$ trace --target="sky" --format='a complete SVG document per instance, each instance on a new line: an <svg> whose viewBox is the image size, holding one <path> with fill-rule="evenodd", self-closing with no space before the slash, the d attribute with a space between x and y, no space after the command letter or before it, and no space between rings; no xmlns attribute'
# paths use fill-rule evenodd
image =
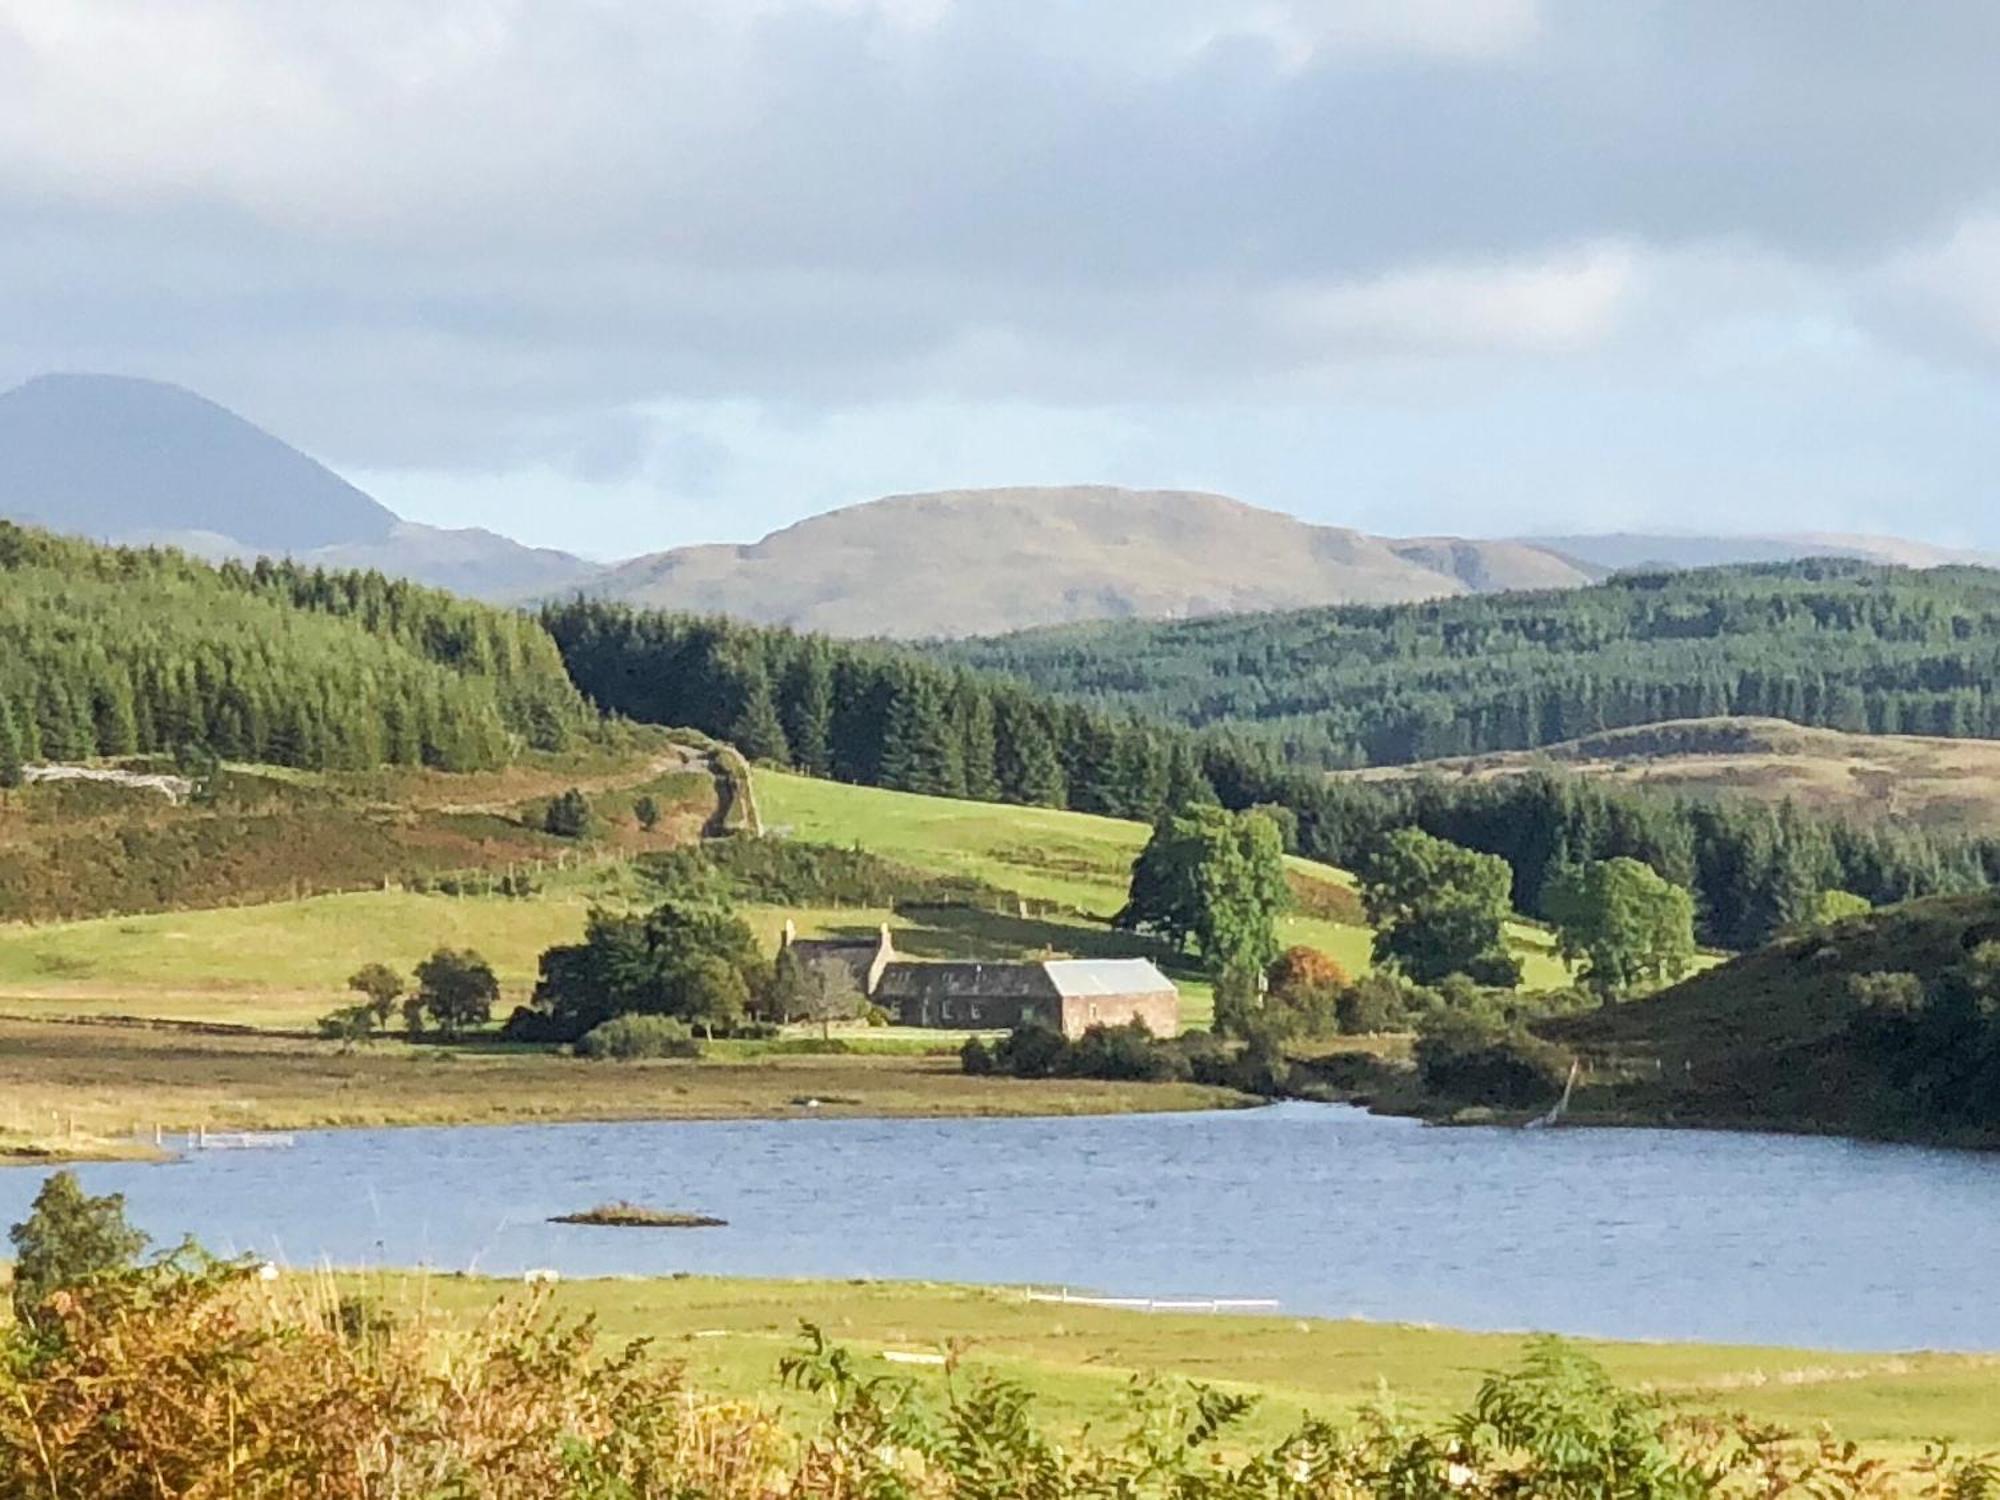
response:
<svg viewBox="0 0 2000 1500"><path fill-rule="evenodd" d="M889 493L993 484L1094 482L1213 489L1319 521L1396 534L1610 531L1873 531L2000 548L2000 113L1993 101L2000 5L1963 0L603 0L0 0L0 384L56 369L138 374L184 383L298 444L413 520L490 529L602 558L700 540L746 540L815 512Z"/></svg>

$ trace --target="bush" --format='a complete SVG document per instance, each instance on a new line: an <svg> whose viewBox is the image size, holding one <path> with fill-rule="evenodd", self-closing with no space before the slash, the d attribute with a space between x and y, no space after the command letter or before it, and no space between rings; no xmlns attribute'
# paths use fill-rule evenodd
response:
<svg viewBox="0 0 2000 1500"><path fill-rule="evenodd" d="M371 1004L358 1004L339 1008L319 1018L316 1024L318 1034L324 1039L338 1041L348 1046L369 1040L375 1035L379 1023L375 1007Z"/></svg>
<svg viewBox="0 0 2000 1500"><path fill-rule="evenodd" d="M1113 1081L1148 1082L1186 1081L1192 1074L1186 1057L1175 1048L1161 1044L1142 1020L1118 1026L1093 1025L1079 1038L1068 1044L1056 1070L1065 1076Z"/></svg>
<svg viewBox="0 0 2000 1500"><path fill-rule="evenodd" d="M591 833L594 823L592 807L586 795L579 789L571 788L551 799L544 813L543 822L544 831L555 836L576 839L585 837Z"/></svg>
<svg viewBox="0 0 2000 1500"><path fill-rule="evenodd" d="M1470 1017L1449 1015L1429 1023L1414 1047L1416 1063L1426 1089L1464 1103L1516 1109L1537 1107L1553 1102L1563 1089L1572 1061L1568 1052L1535 1037L1519 1026L1502 1027Z"/></svg>
<svg viewBox="0 0 2000 1500"><path fill-rule="evenodd" d="M1337 997L1335 1005L1336 1023L1342 1035L1374 1034L1405 1029L1413 1022L1413 996L1411 988L1391 974L1381 973L1366 976L1346 986Z"/></svg>
<svg viewBox="0 0 2000 1500"><path fill-rule="evenodd" d="M631 1014L615 1017L598 1025L575 1043L576 1055L595 1060L631 1060L700 1057L703 1046L685 1023L670 1017Z"/></svg>
<svg viewBox="0 0 2000 1500"><path fill-rule="evenodd" d="M12 1226L8 1235L17 1255L12 1280L12 1299L16 1318L25 1327L44 1327L43 1307L53 1292L128 1269L147 1243L147 1235L126 1222L123 1195L87 1196L74 1173L65 1169L48 1177L37 1194L27 1219Z"/></svg>
<svg viewBox="0 0 2000 1500"><path fill-rule="evenodd" d="M1059 1032L1038 1026L1028 1026L1015 1029L995 1046L994 1055L998 1069L1018 1078L1033 1079L1053 1077L1061 1066L1070 1045Z"/></svg>
<svg viewBox="0 0 2000 1500"><path fill-rule="evenodd" d="M1094 1025L1074 1041L1041 1026L1020 1027L991 1047L982 1038L970 1038L959 1050L962 1070L969 1075L984 1076L1000 1073L1023 1079L1063 1077L1132 1082L1184 1082L1194 1075L1190 1055L1181 1042L1159 1040L1140 1020L1118 1026Z"/></svg>

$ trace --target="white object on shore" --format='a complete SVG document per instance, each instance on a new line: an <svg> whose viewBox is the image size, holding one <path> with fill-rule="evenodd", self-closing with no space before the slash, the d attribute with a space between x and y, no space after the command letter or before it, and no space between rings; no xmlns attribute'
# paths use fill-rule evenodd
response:
<svg viewBox="0 0 2000 1500"><path fill-rule="evenodd" d="M1280 1304L1277 1299L1255 1298L1209 1298L1187 1299L1129 1297L1098 1297L1072 1294L1064 1287L1057 1293L1027 1292L1027 1300L1034 1302L1157 1312L1269 1312L1279 1310Z"/></svg>
<svg viewBox="0 0 2000 1500"><path fill-rule="evenodd" d="M522 1279L525 1284L533 1285L542 1284L556 1284L561 1280L560 1273L554 1268L541 1267L527 1269L523 1274Z"/></svg>

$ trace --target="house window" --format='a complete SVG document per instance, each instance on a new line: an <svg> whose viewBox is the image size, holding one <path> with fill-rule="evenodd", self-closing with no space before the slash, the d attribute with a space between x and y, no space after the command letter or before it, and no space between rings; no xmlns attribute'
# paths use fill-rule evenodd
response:
<svg viewBox="0 0 2000 1500"><path fill-rule="evenodd" d="M940 1014L943 1021L948 1022L953 1019L953 1003L949 1000L944 1000L941 1004Z"/></svg>
<svg viewBox="0 0 2000 1500"><path fill-rule="evenodd" d="M971 1002L969 1005L969 1015L971 1020L975 1022L980 1021L982 1014L982 1010L981 1005L977 1002Z"/></svg>

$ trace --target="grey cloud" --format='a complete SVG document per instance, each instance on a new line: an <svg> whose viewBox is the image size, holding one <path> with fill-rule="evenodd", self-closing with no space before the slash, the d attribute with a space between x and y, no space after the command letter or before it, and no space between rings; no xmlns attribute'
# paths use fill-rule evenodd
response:
<svg viewBox="0 0 2000 1500"><path fill-rule="evenodd" d="M964 0L905 25L868 6L640 4L436 6L434 28L411 29L404 7L357 4L338 27L314 4L204 1L185 11L241 24L224 58L246 101L127 95L123 132L71 124L107 107L80 61L40 99L42 125L0 128L0 362L17 371L88 364L179 377L296 435L328 456L373 467L549 464L591 478L639 472L649 437L619 413L656 396L840 403L939 394L1081 403L1259 392L1310 396L1345 362L1459 357L1454 340L1399 321L1383 287L1462 288L1464 278L1521 276L1620 244L1639 268L1685 256L1797 265L1801 278L1862 279L2000 197L2000 114L1989 106L2000 11L1979 5L1822 0L1546 1L1537 24L1476 47L1388 32L1361 43L1310 5L1284 37L1245 20L1273 7L1174 0ZM1724 270L1683 283L1691 300L1641 330L1668 342L1705 317L1742 317ZM33 84L29 0L0 0L0 67ZM1508 354L1508 318L1462 320ZM194 44L157 10L162 52ZM1304 305L1342 310L1321 325L1294 315Z"/></svg>

